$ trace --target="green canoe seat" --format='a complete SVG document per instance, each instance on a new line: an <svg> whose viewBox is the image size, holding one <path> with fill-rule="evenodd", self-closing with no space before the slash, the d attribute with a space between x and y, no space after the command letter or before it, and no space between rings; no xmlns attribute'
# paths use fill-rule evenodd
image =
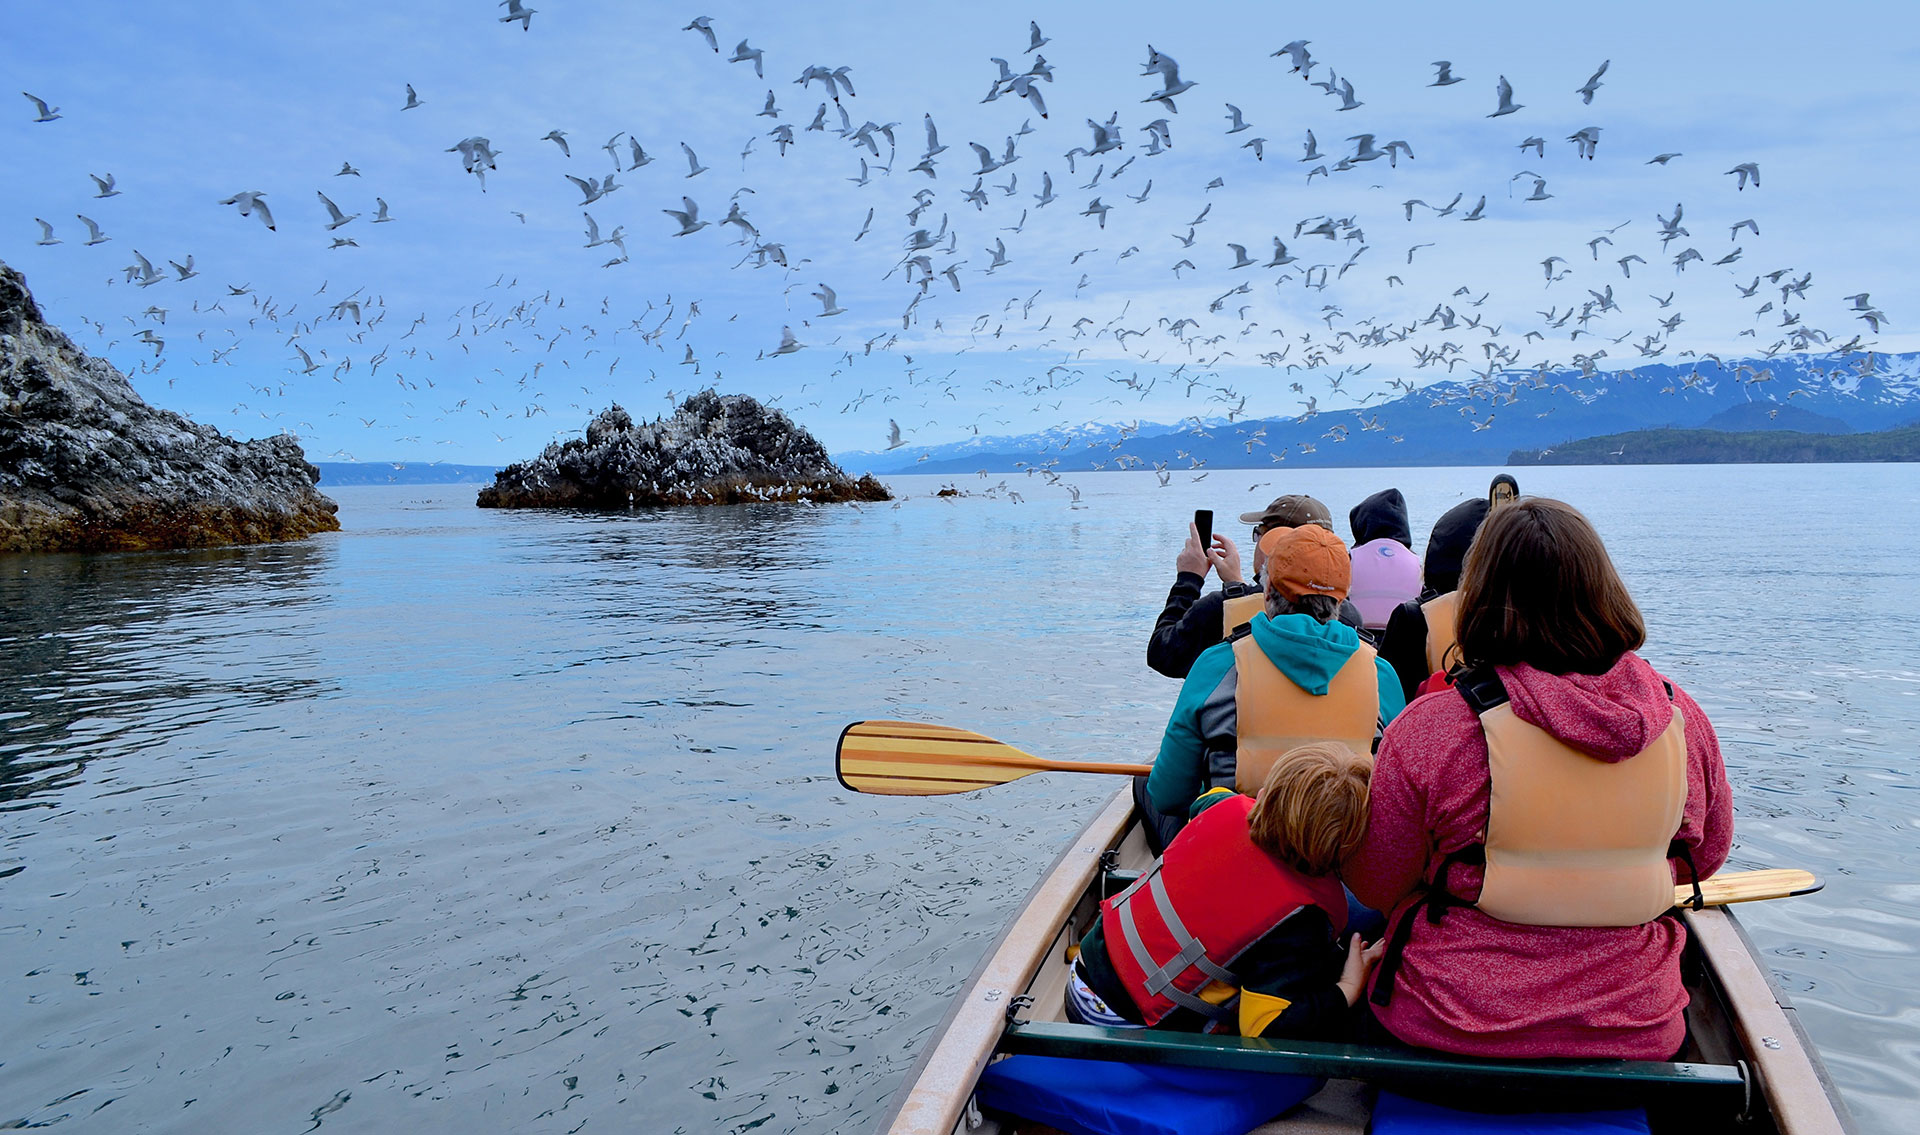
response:
<svg viewBox="0 0 1920 1135"><path fill-rule="evenodd" d="M1487 1111L1580 1110L1643 1106L1668 1114L1682 1113L1720 1122L1741 1115L1748 1107L1750 1088L1742 1065L1603 1060L1530 1060L1473 1058L1426 1051L1318 1042L1194 1034L1159 1030L1117 1029L1036 1020L1009 1025L998 1047L1000 1052L1311 1076L1360 1081L1417 1095L1424 1089L1466 1092L1485 1100Z"/></svg>

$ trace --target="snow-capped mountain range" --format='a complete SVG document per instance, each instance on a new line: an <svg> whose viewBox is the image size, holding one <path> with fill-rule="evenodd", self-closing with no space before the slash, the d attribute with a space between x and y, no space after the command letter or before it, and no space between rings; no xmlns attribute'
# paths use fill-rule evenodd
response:
<svg viewBox="0 0 1920 1135"><path fill-rule="evenodd" d="M1083 423L1015 437L977 437L956 443L837 454L834 459L850 473L944 473L1011 470L1029 465L1049 465L1058 471L1155 467L1167 476L1204 468L1266 467L1278 462L1328 466L1498 464L1513 450L1549 447L1570 440L1646 428L1792 429L1823 433L1882 430L1920 420L1920 352L1900 355L1798 355L1736 360L1708 356L1688 365L1648 365L1622 371L1509 371L1492 380L1441 381L1385 401L1376 396L1361 404L1341 391L1323 392L1297 415L1261 418L1191 417L1175 423Z"/></svg>

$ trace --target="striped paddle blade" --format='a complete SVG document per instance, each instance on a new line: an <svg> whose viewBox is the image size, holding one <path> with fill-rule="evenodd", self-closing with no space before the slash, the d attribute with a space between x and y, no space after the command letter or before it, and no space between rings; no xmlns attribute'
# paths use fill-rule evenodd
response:
<svg viewBox="0 0 1920 1135"><path fill-rule="evenodd" d="M1102 762L1066 762L1037 757L982 734L947 726L897 721L863 721L850 724L841 734L836 749L836 775L844 787L856 792L886 795L936 795L962 793L1012 781L1040 771L1090 772L1142 776L1151 766Z"/></svg>

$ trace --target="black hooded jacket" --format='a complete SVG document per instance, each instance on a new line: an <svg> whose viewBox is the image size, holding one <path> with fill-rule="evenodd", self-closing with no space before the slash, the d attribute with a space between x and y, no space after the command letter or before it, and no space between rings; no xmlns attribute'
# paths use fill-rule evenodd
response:
<svg viewBox="0 0 1920 1135"><path fill-rule="evenodd" d="M1355 547L1383 538L1391 538L1411 550L1412 540L1406 503L1398 488L1390 488L1366 497L1351 510L1349 518Z"/></svg>
<svg viewBox="0 0 1920 1135"><path fill-rule="evenodd" d="M1428 677L1426 653L1428 629L1421 603L1457 588L1464 557L1490 508L1485 498L1465 501L1449 510L1436 523L1427 545L1423 566L1425 588L1418 599L1402 604L1394 610L1378 645L1379 656L1388 661L1400 679L1409 703L1418 685Z"/></svg>

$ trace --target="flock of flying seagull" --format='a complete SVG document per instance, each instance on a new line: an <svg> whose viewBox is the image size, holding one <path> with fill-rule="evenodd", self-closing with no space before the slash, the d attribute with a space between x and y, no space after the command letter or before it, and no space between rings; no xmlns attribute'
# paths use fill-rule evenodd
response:
<svg viewBox="0 0 1920 1135"><path fill-rule="evenodd" d="M1873 366L1872 345L1859 330L1825 331L1804 318L1813 273L1771 265L1746 284L1733 275L1761 234L1759 220L1727 214L1708 229L1680 203L1652 218L1633 217L1590 236L1583 259L1573 247L1550 252L1540 261L1549 306L1526 326L1482 312L1490 296L1462 286L1421 299L1415 316L1347 315L1339 294L1368 270L1390 290L1408 287L1417 253L1446 244L1450 249L1475 231L1439 228L1514 215L1555 198L1549 186L1605 159L1601 125L1584 125L1558 142L1535 132L1516 140L1514 164L1547 166L1549 147L1571 146L1572 172L1547 175L1530 168L1513 172L1504 199L1472 186L1456 190L1450 200L1408 198L1396 204L1391 218L1363 218L1356 189L1383 164L1390 171L1415 162L1426 144L1357 130L1340 144L1321 141L1310 126L1292 144L1263 136L1239 104L1221 102L1225 125L1211 130L1246 152L1240 170L1216 174L1199 189L1204 195L1225 187L1227 177L1274 177L1266 163L1297 144L1298 192L1324 194L1324 209L1256 237L1203 236L1214 208L1211 198L1189 218L1183 210L1171 225L1154 194L1155 175L1166 162L1172 178L1190 177L1189 167L1165 159L1201 125L1174 127L1183 102L1192 110L1200 83L1184 75L1173 57L1148 45L1139 75L1158 85L1141 90L1146 121L1122 123L1123 109L1087 119L1077 144L1055 155L1036 153L1045 138L1076 127L1052 121L1047 100L1055 85L1055 70L1040 50L1051 41L1034 21L1021 51L989 60L983 104L1006 100L1013 109L1002 141L968 141L971 160L943 142L932 113L922 112L915 127L858 116L849 108L862 105L851 66L808 65L791 82L814 107L787 120L782 96L768 88L757 112L740 114L752 132L740 155L742 165L783 162L794 147L838 148L851 188L809 185L808 191L852 197L846 241L867 248L892 242L892 250L873 259L878 279L864 283L862 295L898 288L899 302L882 313L841 306L840 291L804 270L826 254L823 232L765 232L750 214L759 191L743 186L726 197L724 216L712 204L727 185L686 140L677 141L686 169L648 169L656 160L638 136L620 131L596 148L576 149L570 131L556 127L532 144L552 147L566 164L590 162L602 150L611 166L602 176L562 174L579 197L587 249L597 252L610 270L630 263L627 224L607 225L587 210L609 208L614 193L644 185L666 219L662 233L711 242L722 232L738 252L735 268L767 270L779 279L781 296L806 286L821 308L782 326L778 341L759 352L765 360L813 349L832 362L770 400L794 410L821 409L859 414L872 400L920 407L933 416L920 430L954 424L939 406L960 396L957 369L936 376L923 360L978 349L1018 350L1041 360L1024 378L1007 371L988 380L979 393L994 401L1059 410L1069 388L1096 377L1108 382L1112 404L1143 401L1158 383L1186 386L1187 397L1221 405L1213 413L1232 422L1247 415L1246 367L1269 366L1300 399L1299 424L1327 414L1350 415L1360 428L1369 428L1365 401L1341 388L1393 348L1412 370L1468 371L1470 382L1449 384L1447 397L1465 400L1479 430L1493 426L1493 406L1511 403L1518 388L1592 379L1606 359L1687 358L1675 335L1686 319L1674 306L1675 288L1637 308L1652 320L1636 326L1623 292L1663 266L1670 282L1713 269L1744 297L1760 301L1750 325L1737 334L1754 339L1754 355L1770 357L1786 352L1824 354L1839 364ZM378 285L364 285L336 297L323 284L316 296L290 303L257 294L246 284L229 284L215 295L195 294L194 314L245 319L245 329L273 331L292 354L285 372L250 384L258 399L235 407L273 422L272 401L299 379L319 374L340 382L357 373L376 380L384 368L405 392L450 405L416 406L410 398L399 422L359 417L364 429L400 428L390 441L424 444L429 410L438 409L440 418L465 411L503 419L549 413L543 398L560 390L559 375L571 371L565 387L582 391L570 407L591 411L595 399L629 381L616 373L624 358L639 355L650 382L662 380L660 367L689 367L682 393L703 380L719 383L718 351L703 357L688 334L702 314L699 300L665 298L636 313L609 298L568 308L565 296L503 278L490 287L504 289L498 297L480 296L437 322L452 331L436 349L473 355L473 344L484 341L511 354L537 352L544 356L514 376L501 366L476 375L437 357L422 333L435 323L423 312L400 334L388 325L388 308ZM1278 71L1322 92L1332 113L1342 115L1368 105L1353 78L1312 55L1310 41L1296 40L1272 52ZM1067 319L1076 302L1094 311L1100 290L1087 257L1112 266L1134 259L1160 281L1156 311L1136 312L1136 302ZM1045 248L1063 231L1097 243L1117 210L1121 217L1151 217L1172 231L1151 248L1132 243L1115 257L1096 246L1051 263ZM722 53L722 32L704 15L684 25L692 50L719 56L715 64L743 77L749 64L756 84L768 73L767 53L743 36L730 53ZM353 249L368 230L349 227L395 222L384 197L375 197L375 215L346 211L324 189L314 192L325 219L320 229L331 250ZM142 288L184 285L202 274L192 255L166 260L168 272L133 250L120 282ZM476 133L445 147L484 193L487 177L512 149ZM132 340L153 352L140 366L150 373L166 365L167 309L155 304L126 320L140 333ZM274 234L280 231L265 192L246 188L216 202ZM215 330L231 337L225 345L206 344L207 329L196 333L192 365L229 365L246 332L236 324ZM1759 165L1742 161L1726 171L1730 189L1710 207L1722 211L1762 184ZM1477 115L1500 120L1529 109L1503 74ZM1590 108L1611 63L1604 61L1570 94L1532 95ZM1857 293L1845 311L1876 335L1888 320L1865 293ZM1060 282L995 296L996 275L1052 276ZM503 0L502 22L532 33L537 11L516 0ZM1466 81L1450 61L1436 61L1427 87L1447 88ZM114 239L94 217L76 212L88 248ZM37 217L40 246L61 245L66 227ZM916 431L888 418L886 449L902 448ZM61 121L60 108L28 93L39 124ZM1278 305L1301 330L1264 326L1258 315ZM865 334L827 338L841 316L864 321ZM1665 152L1629 161L1663 170L1685 155ZM122 194L111 174L93 176L98 200ZM1032 240L1034 260L1023 263L1022 238L1045 222L1045 239ZM1742 366L1739 381L1761 383L1772 377L1761 366ZM425 101L410 84L396 114L418 109ZM1412 235L1389 248L1381 224L1396 224ZM1200 297L1188 285L1220 280L1220 294ZM362 178L362 172L345 160L334 178ZM1342 442L1350 429L1342 423L1320 436ZM1143 464L1121 452L1111 462L1116 469ZM961 428L977 435L990 410ZM1404 376L1392 385L1411 394L1417 384ZM344 397L332 413L357 417ZM98 336L109 338L105 321L89 321ZM1515 197L1511 185L1530 182L1530 191ZM1578 274L1579 281L1557 293L1555 286ZM1163 486L1175 471L1158 464ZM1207 419L1196 412L1194 429L1203 429ZM924 148L901 152L924 136ZM887 368L869 383L865 371ZM581 380L591 372L600 388ZM686 188L668 190L663 178ZM354 456L343 448L328 456ZM464 390L467 377L480 389Z"/></svg>

